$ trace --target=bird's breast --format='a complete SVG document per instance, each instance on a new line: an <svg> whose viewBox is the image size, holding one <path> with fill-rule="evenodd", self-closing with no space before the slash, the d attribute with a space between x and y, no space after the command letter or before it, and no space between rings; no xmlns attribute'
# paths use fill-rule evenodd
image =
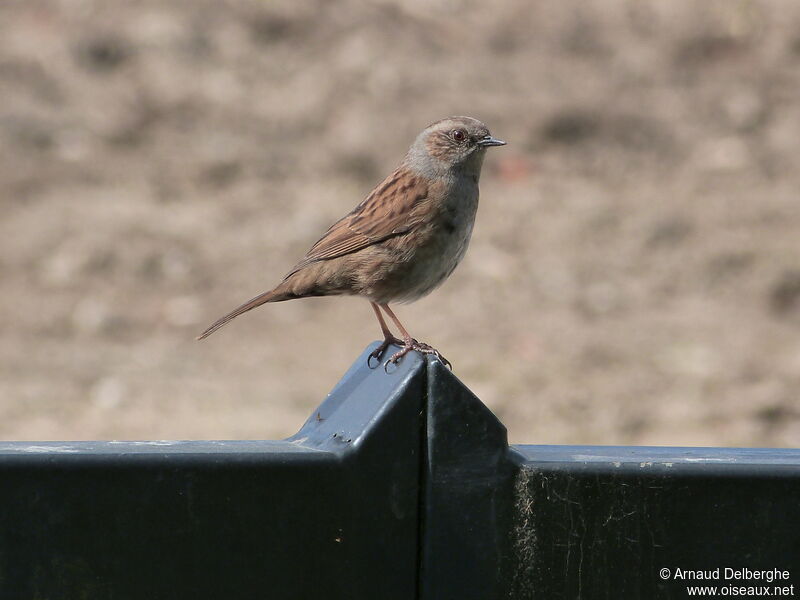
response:
<svg viewBox="0 0 800 600"><path fill-rule="evenodd" d="M446 280L463 258L469 245L478 204L478 190L476 185L470 186L455 186L451 193L444 196L437 207L432 207L430 219L416 231L410 233L404 240L409 251L386 278L386 292L391 290L392 302L410 302L426 295Z"/></svg>

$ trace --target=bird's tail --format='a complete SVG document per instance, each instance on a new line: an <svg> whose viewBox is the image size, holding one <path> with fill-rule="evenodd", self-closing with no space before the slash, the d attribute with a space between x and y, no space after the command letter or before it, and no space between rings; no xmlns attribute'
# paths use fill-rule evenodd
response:
<svg viewBox="0 0 800 600"><path fill-rule="evenodd" d="M263 293L253 298L219 319L210 326L200 335L195 339L202 340L209 336L238 316L268 302L276 302L288 299L287 295L278 290L280 287Z"/></svg>

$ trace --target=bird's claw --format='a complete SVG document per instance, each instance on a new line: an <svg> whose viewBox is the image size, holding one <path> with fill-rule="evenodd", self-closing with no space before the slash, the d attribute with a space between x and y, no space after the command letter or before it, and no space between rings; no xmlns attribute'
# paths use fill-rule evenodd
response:
<svg viewBox="0 0 800 600"><path fill-rule="evenodd" d="M387 338L374 350L370 353L367 360L367 364L370 369L376 368L380 363L382 357L385 353L389 346L394 345L403 346L405 342L393 337L391 338ZM374 358L377 363L373 366L371 362Z"/></svg>
<svg viewBox="0 0 800 600"><path fill-rule="evenodd" d="M425 355L427 354L435 356L438 360L452 371L452 363L443 356L438 350L426 343L419 342L415 339L411 339L411 343L404 343L402 349L391 356L384 364L384 369L388 374L388 368L390 364L395 365L407 354L413 350Z"/></svg>
<svg viewBox="0 0 800 600"><path fill-rule="evenodd" d="M424 354L429 354L435 356L441 363L447 367L452 371L453 367L451 362L444 357L439 351L428 344L424 343L417 343L417 347L413 349Z"/></svg>

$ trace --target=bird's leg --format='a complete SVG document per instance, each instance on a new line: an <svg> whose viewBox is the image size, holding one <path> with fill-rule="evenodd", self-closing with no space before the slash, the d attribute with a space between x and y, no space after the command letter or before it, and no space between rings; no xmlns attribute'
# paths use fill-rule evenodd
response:
<svg viewBox="0 0 800 600"><path fill-rule="evenodd" d="M403 341L394 336L388 327L377 304L371 301L370 303L378 319L385 340L368 356L368 366L373 358L379 361L390 345L403 346Z"/></svg>
<svg viewBox="0 0 800 600"><path fill-rule="evenodd" d="M425 354L430 354L435 356L447 367L452 369L452 364L437 350L428 344L419 342L410 335L393 312L388 306L388 304L379 305L392 320L398 328L403 336L403 348L390 357L384 365L385 368L390 364L395 364L404 356L413 350Z"/></svg>

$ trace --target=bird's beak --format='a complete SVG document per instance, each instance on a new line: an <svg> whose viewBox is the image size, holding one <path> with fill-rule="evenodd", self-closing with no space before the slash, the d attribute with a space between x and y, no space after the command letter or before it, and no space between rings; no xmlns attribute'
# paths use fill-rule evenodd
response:
<svg viewBox="0 0 800 600"><path fill-rule="evenodd" d="M486 135L485 137L477 141L477 145L481 147L501 146L506 145L506 142L492 137L491 135Z"/></svg>

